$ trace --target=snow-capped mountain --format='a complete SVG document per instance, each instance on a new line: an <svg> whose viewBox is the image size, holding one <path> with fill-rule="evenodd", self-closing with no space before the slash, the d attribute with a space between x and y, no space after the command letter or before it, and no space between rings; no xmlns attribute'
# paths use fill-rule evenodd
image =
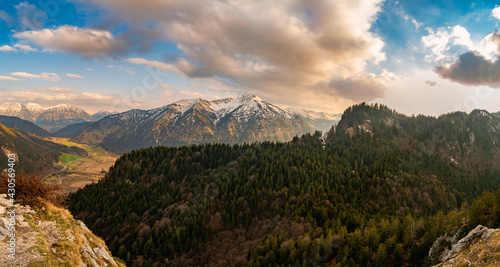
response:
<svg viewBox="0 0 500 267"><path fill-rule="evenodd" d="M310 127L321 131L324 133L328 132L334 124L335 125L341 118L341 114L334 114L322 112L317 112L304 109L300 108L287 108L286 111L292 114L294 114L302 118Z"/></svg>
<svg viewBox="0 0 500 267"><path fill-rule="evenodd" d="M78 123L84 122L92 120L91 116L82 109L78 107L70 105L65 104L61 104L50 108L45 109L40 115L36 117L35 123L45 129L49 130L49 132L54 132L68 125Z"/></svg>
<svg viewBox="0 0 500 267"><path fill-rule="evenodd" d="M91 116L94 121L97 121L101 119L110 115L113 115L119 113L115 111L103 110L102 110L96 113Z"/></svg>
<svg viewBox="0 0 500 267"><path fill-rule="evenodd" d="M44 109L41 105L34 103L28 103L26 106L33 116L34 118L38 117L41 114L47 109L45 107Z"/></svg>
<svg viewBox="0 0 500 267"><path fill-rule="evenodd" d="M32 114L28 108L24 105L19 103L15 103L7 102L0 105L0 115L16 117L33 122L34 119Z"/></svg>
<svg viewBox="0 0 500 267"><path fill-rule="evenodd" d="M142 147L162 145L171 146L204 143L239 143L269 140L274 141L283 141L290 140L296 135L314 131L300 116L288 112L253 95L246 95L236 98L228 98L212 101L201 99L193 99L181 100L166 106L150 110L133 110L119 114L111 115L89 126L78 136L73 140L80 142L101 146L114 152L123 152Z"/></svg>
<svg viewBox="0 0 500 267"><path fill-rule="evenodd" d="M33 122L37 125L51 132L54 132L68 125L81 122L90 121L93 119L84 110L75 106L63 104L52 107L42 107L41 105L34 103L30 103L26 105L19 103L5 103L0 106L0 115L12 116Z"/></svg>

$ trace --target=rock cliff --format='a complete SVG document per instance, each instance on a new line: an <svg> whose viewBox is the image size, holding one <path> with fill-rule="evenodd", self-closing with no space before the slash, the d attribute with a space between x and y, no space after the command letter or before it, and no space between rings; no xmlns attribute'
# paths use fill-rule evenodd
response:
<svg viewBox="0 0 500 267"><path fill-rule="evenodd" d="M103 240L96 236L80 221L74 220L71 214L66 210L47 203L41 208L37 208L16 204L15 209L15 216L16 224L14 253L11 243L12 236L9 230L10 225L10 202L5 194L0 194L0 266L77 266L81 267L88 266L96 267L105 266L121 267L125 266L120 260L113 258Z"/></svg>

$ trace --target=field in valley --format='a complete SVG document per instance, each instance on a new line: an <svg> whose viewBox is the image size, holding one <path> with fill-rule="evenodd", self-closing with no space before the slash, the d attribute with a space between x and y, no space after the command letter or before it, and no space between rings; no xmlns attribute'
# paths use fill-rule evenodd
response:
<svg viewBox="0 0 500 267"><path fill-rule="evenodd" d="M105 176L105 174L114 163L118 156L106 151L100 147L93 147L83 144L71 142L66 138L50 138L50 141L68 146L76 146L86 150L89 155L88 157L81 157L64 153L60 157L60 161L56 164L64 168L61 170L45 177L44 180L47 184L56 184L61 186L65 193L73 192L89 183L97 182Z"/></svg>

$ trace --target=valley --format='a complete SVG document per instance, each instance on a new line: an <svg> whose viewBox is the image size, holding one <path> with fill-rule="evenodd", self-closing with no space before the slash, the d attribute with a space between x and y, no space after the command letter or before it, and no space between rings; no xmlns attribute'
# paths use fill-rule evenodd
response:
<svg viewBox="0 0 500 267"><path fill-rule="evenodd" d="M114 163L117 158L117 156L99 147L92 147L87 145L71 142L66 138L53 138L48 139L52 142L67 146L75 146L85 150L88 154L88 156L84 157L75 156L67 154L60 155L58 166L62 167L61 170L43 177L44 182L50 185L58 185L62 187L65 193L73 192L91 183L97 182L103 178L108 170Z"/></svg>

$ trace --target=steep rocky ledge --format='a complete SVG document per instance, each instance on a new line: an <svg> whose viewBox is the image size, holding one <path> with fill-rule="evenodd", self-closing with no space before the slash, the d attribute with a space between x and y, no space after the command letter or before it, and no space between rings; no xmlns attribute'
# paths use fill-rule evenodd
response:
<svg viewBox="0 0 500 267"><path fill-rule="evenodd" d="M481 225L479 225L464 237L458 240L457 235L450 237L444 236L437 240L432 247L429 253L429 257L432 258L436 256L436 251L441 241L448 241L451 246L444 249L444 251L439 256L440 263L433 267L470 266L500 266L500 229L491 229Z"/></svg>
<svg viewBox="0 0 500 267"><path fill-rule="evenodd" d="M68 211L48 203L40 209L33 209L28 206L16 205L16 248L15 259L9 258L9 238L7 208L11 204L5 194L0 194L0 266L90 266L94 267L107 266L119 267L126 266L120 260L113 258L103 240L96 236L80 221L76 221Z"/></svg>

